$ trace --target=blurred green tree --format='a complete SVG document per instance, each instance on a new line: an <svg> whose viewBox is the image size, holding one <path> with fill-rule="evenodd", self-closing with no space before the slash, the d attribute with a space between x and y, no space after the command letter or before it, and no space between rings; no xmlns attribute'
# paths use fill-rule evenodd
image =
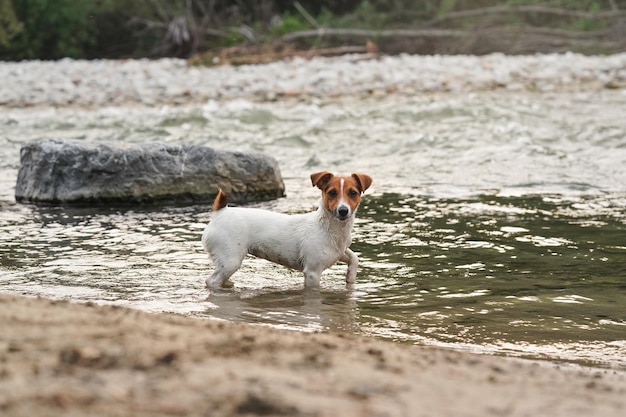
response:
<svg viewBox="0 0 626 417"><path fill-rule="evenodd" d="M13 38L23 30L23 26L16 16L11 0L0 0L0 47L8 47L12 38Z"/></svg>
<svg viewBox="0 0 626 417"><path fill-rule="evenodd" d="M480 54L493 52L522 53L576 51L587 53L607 53L625 50L626 0L291 0L0 0L0 59L118 58L170 56L187 57L203 52L235 46L256 46L273 43L290 42L300 48L312 48L359 45L371 40L381 53L467 53Z"/></svg>
<svg viewBox="0 0 626 417"><path fill-rule="evenodd" d="M94 42L96 34L92 19L97 10L102 7L103 1L83 0L12 0L15 15L23 29L0 49L0 57L9 56L13 59L56 59L64 57L83 58L85 46Z"/></svg>

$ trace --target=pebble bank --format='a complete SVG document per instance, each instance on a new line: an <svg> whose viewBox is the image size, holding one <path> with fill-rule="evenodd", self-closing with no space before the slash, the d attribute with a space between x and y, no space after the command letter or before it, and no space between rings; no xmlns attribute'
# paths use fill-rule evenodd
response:
<svg viewBox="0 0 626 417"><path fill-rule="evenodd" d="M395 94L413 95L422 93L451 91L456 92L502 89L540 91L567 90L583 90L603 88L626 88L626 53L607 56L588 56L572 53L520 56L508 56L501 54L478 56L429 56L407 55L390 56L348 55L330 58L319 57L308 60L299 58L259 65L203 67L189 66L185 60L177 59L141 60L80 60L0 62L0 106L20 107L53 105L102 106L134 103L149 105L197 102L243 98L254 100L275 100L284 97L333 97L350 95Z"/></svg>

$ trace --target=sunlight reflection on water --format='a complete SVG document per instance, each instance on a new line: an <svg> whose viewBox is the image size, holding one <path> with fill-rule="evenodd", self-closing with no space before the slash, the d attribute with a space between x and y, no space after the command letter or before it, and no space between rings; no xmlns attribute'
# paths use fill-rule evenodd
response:
<svg viewBox="0 0 626 417"><path fill-rule="evenodd" d="M620 110L626 105L626 95L604 92L594 95L501 95L433 96L372 100L343 99L331 102L287 103L231 102L221 106L166 108L8 110L0 115L3 131L0 150L0 291L134 307L155 312L164 311L310 331L353 332L412 343L436 344L483 352L574 361L626 369L625 343L626 247L624 240L626 196L624 192L626 157L623 151L626 123ZM355 227L353 248L361 258L358 283L345 287L345 266L338 265L325 272L320 290L303 289L302 275L251 257L234 278L236 290L208 293L203 284L211 266L198 241L209 218L209 206L109 209L20 206L13 202L14 181L19 163L19 148L24 141L47 136L97 141L196 143L227 149L262 151L278 158L287 188L288 198L252 205L287 213L308 211L316 207L318 196L308 181L308 173L317 169L366 172L374 176L374 187L364 198Z"/></svg>

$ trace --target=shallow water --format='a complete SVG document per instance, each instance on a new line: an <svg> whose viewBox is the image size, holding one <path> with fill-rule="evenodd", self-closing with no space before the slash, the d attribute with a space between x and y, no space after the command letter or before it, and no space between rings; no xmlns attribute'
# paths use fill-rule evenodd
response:
<svg viewBox="0 0 626 417"><path fill-rule="evenodd" d="M238 101L172 108L14 109L0 112L0 291L130 306L156 312L167 311L311 331L355 332L411 343L437 344L475 351L568 361L626 369L626 121L623 116L626 94L620 90L590 93L433 95L416 98L398 97L347 98L331 101L256 103ZM14 204L13 196L21 143L48 136L95 141L198 143L225 149L265 152L278 158L287 187L287 198L255 206L291 213L313 210L319 197L308 181L308 173L321 169L345 172L362 171L374 176L375 184L364 198L355 227L353 249L361 255L358 283L347 287L343 280L345 265L338 265L325 272L320 290L303 289L301 274L252 257L233 278L236 290L208 293L203 284L211 266L198 241L209 218L208 206L173 207L93 208L40 207Z"/></svg>

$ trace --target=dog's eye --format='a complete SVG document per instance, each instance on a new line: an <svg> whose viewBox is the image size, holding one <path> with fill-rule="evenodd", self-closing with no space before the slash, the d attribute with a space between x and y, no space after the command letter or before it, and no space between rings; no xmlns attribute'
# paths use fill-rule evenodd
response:
<svg viewBox="0 0 626 417"><path fill-rule="evenodd" d="M358 196L358 192L356 190L352 189L350 189L348 193L348 196L351 198L356 198Z"/></svg>
<svg viewBox="0 0 626 417"><path fill-rule="evenodd" d="M336 198L337 196L337 191L334 189L331 190L327 192L328 196L332 198Z"/></svg>

